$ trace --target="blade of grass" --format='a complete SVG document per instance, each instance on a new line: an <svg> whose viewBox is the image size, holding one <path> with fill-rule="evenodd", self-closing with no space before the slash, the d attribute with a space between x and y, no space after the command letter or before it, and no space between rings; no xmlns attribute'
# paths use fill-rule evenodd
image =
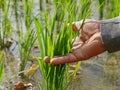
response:
<svg viewBox="0 0 120 90"><path fill-rule="evenodd" d="M20 65L20 71L23 71L24 70L28 59L29 59L29 55L32 47L33 46L36 39L35 33L32 29L32 31L27 31L23 39L22 36L23 38L22 34L20 35L21 39L20 41L21 41L19 46L20 48L19 47L20 57L21 62ZM23 73L19 74L22 76L23 76Z"/></svg>
<svg viewBox="0 0 120 90"><path fill-rule="evenodd" d="M0 83L2 80L2 76L4 69L4 62L3 61L4 51L1 51L0 54Z"/></svg>

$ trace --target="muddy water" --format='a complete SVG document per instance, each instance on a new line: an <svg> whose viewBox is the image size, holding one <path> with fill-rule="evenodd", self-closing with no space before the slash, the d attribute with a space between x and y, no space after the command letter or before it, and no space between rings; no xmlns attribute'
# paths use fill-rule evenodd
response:
<svg viewBox="0 0 120 90"><path fill-rule="evenodd" d="M83 75L84 77L77 79L74 80L71 85L70 85L68 90L120 90L120 68L119 70L120 66L120 59L119 61L120 57L120 52L107 56L106 54L108 53L105 53L101 55L99 56L101 57L95 57L88 61L86 61L82 62L81 67L84 69L82 70L80 75ZM105 58L104 56L105 54Z"/></svg>
<svg viewBox="0 0 120 90"><path fill-rule="evenodd" d="M82 62L80 67L82 68L80 71L79 76L80 74L81 78L75 79L72 82L68 87L68 90L120 90L120 56L120 52L115 53L111 54L108 54L106 51L105 53L100 55L96 57L94 57L87 61L84 61ZM40 75L40 71L38 70L32 75L27 76L23 78L22 79L19 75L18 77L19 66L20 62L19 57L18 47L14 41L13 43L6 55L7 55L5 61L5 68L3 76L3 81L1 85L0 86L0 90L13 90L14 84L15 84L19 81L22 81L26 83L32 83L34 87L34 90L39 90L37 84L39 80L40 82L41 76L37 76ZM36 0L35 3L35 5L33 13L35 13L36 15L39 14L35 12L39 10L39 8L38 1ZM34 49L33 47L32 52L32 53L39 56L39 49ZM32 62L30 60L27 64L26 69L28 69L32 64L33 63L37 63L36 61ZM15 32L12 36L17 42L18 38L18 36L17 38ZM91 17L98 18L98 12ZM15 25L13 25L14 30L17 30L16 25L16 23L12 23ZM96 6L95 7L96 3L93 3L93 7L92 11L94 11ZM12 21L15 21L15 17L11 16ZM23 25L23 29L25 29L24 23ZM23 30L24 32L26 31L24 30ZM21 5L22 7L22 4Z"/></svg>
<svg viewBox="0 0 120 90"><path fill-rule="evenodd" d="M41 75L39 69L37 70L36 71L34 74L28 75L23 76L25 77L20 77L19 74L20 73L22 72L19 72L20 61L18 57L18 59L16 59L13 57L12 56L10 53L7 54L11 56L6 57L5 66L5 71L4 69L2 84L0 86L0 90L13 90L14 86L15 85L19 82L21 81L25 83L25 84L32 83L33 87L34 85L33 90L39 90L38 86L38 82L41 82ZM27 71L25 70L27 70L31 67L33 63L37 63L37 61L31 61L33 62L29 61L28 60L26 67L24 72L23 70L23 73Z"/></svg>
<svg viewBox="0 0 120 90"><path fill-rule="evenodd" d="M109 53L104 53L104 54L97 56L99 57L94 57L87 61L84 61L82 62L80 67L81 67L79 75L81 76L81 78L75 79L72 81L70 85L69 85L67 90L120 90L120 73L120 58L119 56L120 52L118 52L118 53L110 55L105 55ZM35 74L31 75L30 75L24 78L19 77L17 74L19 67L19 60L12 60L14 59L9 57L9 63L8 61L5 65L5 71L3 75L3 82L0 88L5 88L5 90L9 90L13 88L15 83L16 84L18 81L22 81L28 83L32 83L34 86L34 90L39 90L37 86L37 82L40 78L42 76L37 76L40 75L39 69ZM28 66L29 68L32 64L32 62L28 62L27 68ZM37 51L36 49L35 51Z"/></svg>

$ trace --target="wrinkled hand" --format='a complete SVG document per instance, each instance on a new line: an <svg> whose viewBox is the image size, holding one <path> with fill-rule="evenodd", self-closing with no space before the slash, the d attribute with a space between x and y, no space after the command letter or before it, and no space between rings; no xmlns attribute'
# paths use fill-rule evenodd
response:
<svg viewBox="0 0 120 90"><path fill-rule="evenodd" d="M100 21L98 20L89 19L85 20L85 21L79 36L77 37L76 38L73 44L73 46L70 53L67 54L63 56L55 56L51 61L49 56L47 56L44 58L45 62L53 64L63 64L68 63L75 62L88 59L91 57L95 56L105 51L105 47L104 49L101 38L100 25ZM78 31L81 26L82 22L83 21L78 21L80 22L73 22L72 25L73 31Z"/></svg>

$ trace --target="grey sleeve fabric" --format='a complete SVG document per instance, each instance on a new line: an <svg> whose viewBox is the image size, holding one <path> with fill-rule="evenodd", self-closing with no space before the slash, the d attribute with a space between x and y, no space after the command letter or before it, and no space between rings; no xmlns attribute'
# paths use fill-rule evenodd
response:
<svg viewBox="0 0 120 90"><path fill-rule="evenodd" d="M120 50L120 16L117 17L112 19L106 20L101 21L100 27L101 33L103 44L107 51L111 53L112 52L114 52Z"/></svg>

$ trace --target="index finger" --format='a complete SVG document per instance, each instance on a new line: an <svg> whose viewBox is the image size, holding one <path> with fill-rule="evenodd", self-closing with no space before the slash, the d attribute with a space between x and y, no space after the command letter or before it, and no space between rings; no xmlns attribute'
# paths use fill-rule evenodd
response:
<svg viewBox="0 0 120 90"><path fill-rule="evenodd" d="M55 64L55 65L59 64L63 64L68 63L77 62L78 60L74 54L70 53L66 54L66 55L53 58L52 59L50 62L51 64Z"/></svg>

